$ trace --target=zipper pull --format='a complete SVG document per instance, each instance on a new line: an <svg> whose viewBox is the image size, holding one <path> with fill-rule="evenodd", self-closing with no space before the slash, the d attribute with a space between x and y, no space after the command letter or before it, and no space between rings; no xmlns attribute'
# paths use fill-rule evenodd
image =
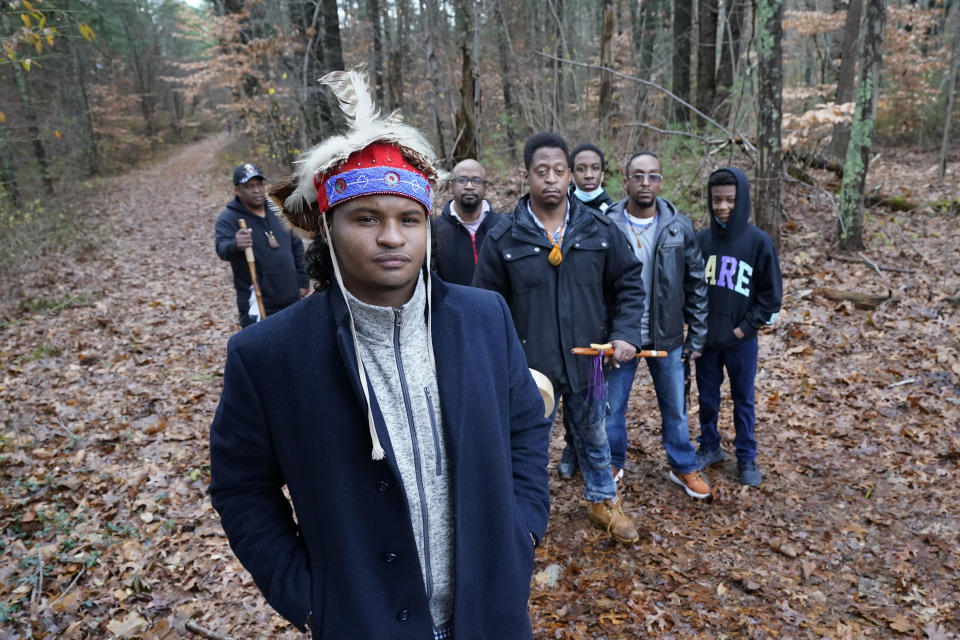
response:
<svg viewBox="0 0 960 640"><path fill-rule="evenodd" d="M395 320L395 326L399 327L402 326L403 316L403 312L402 308L394 308Z"/></svg>

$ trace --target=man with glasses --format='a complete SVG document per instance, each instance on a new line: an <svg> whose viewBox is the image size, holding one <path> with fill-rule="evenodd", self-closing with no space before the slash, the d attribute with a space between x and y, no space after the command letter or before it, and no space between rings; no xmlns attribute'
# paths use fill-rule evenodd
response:
<svg viewBox="0 0 960 640"><path fill-rule="evenodd" d="M484 197L488 183L483 166L477 160L465 159L454 167L451 180L453 199L446 204L440 216L432 219L433 268L445 282L470 286L481 246L489 231L503 218L493 210L490 204Z"/></svg>
<svg viewBox="0 0 960 640"><path fill-rule="evenodd" d="M660 160L653 152L644 151L631 156L624 173L628 197L607 210L606 214L623 233L642 265L643 288L646 294L646 305L641 327L642 348L668 351L667 358L647 360L661 414L662 438L670 469L668 477L695 499L710 498L710 488L697 472L698 464L696 453L690 439L685 397L685 361L699 357L706 339L707 289L704 279L704 262L695 242L694 230L689 219L679 214L671 202L659 197L663 179ZM607 379L608 412L605 425L610 445L612 466L620 469L624 467L627 441L625 414L637 364L635 360L622 363L620 367L611 371ZM689 326L684 338L685 322Z"/></svg>

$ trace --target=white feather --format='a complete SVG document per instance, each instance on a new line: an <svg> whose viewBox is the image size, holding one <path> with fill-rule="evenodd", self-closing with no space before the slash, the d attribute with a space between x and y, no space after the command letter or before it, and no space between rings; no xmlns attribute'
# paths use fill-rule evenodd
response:
<svg viewBox="0 0 960 640"><path fill-rule="evenodd" d="M316 189L314 185L314 176L329 171L345 161L351 154L364 148L374 142L381 141L397 145L405 155L418 159L429 181L434 182L437 176L434 168L435 156L432 148L420 131L402 122L402 118L397 111L382 119L374 103L367 82L367 75L359 70L330 72L321 78L321 82L330 87L337 97L341 107L347 117L348 129L347 133L329 139L306 152L296 161L297 187L284 203L284 208L301 214L316 201Z"/></svg>

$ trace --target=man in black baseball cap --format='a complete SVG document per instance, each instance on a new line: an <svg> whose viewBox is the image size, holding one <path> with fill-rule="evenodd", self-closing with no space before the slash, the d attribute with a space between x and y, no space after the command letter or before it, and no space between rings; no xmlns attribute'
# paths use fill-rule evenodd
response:
<svg viewBox="0 0 960 640"><path fill-rule="evenodd" d="M290 232L266 205L266 180L260 168L250 163L243 163L235 168L233 174L235 197L219 215L216 225L216 250L220 259L231 262L240 324L245 327L259 320L259 311L253 294L251 277L244 253L246 248L253 247L257 274L267 315L272 315L307 295L309 282L304 266L304 250L301 240ZM238 222L242 219L246 221L246 229L241 229Z"/></svg>
<svg viewBox="0 0 960 640"><path fill-rule="evenodd" d="M236 167L233 174L233 181L235 186L245 184L254 178L259 178L265 182L266 179L259 167L250 163L245 163Z"/></svg>

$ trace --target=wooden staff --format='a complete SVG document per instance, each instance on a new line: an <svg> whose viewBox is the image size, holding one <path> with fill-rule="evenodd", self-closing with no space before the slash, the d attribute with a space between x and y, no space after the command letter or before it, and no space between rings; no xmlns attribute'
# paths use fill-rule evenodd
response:
<svg viewBox="0 0 960 640"><path fill-rule="evenodd" d="M602 353L605 356L612 356L614 353L614 349L611 344L591 344L590 347L576 347L572 348L573 355L595 356ZM649 350L638 350L635 357L638 358L666 358L669 353L665 351Z"/></svg>
<svg viewBox="0 0 960 640"><path fill-rule="evenodd" d="M266 313L261 290L257 279L254 253L252 247L246 247L244 251L249 270L254 291L261 320L266 317ZM247 226L245 220L241 218L239 221L239 226L242 230L246 230Z"/></svg>

